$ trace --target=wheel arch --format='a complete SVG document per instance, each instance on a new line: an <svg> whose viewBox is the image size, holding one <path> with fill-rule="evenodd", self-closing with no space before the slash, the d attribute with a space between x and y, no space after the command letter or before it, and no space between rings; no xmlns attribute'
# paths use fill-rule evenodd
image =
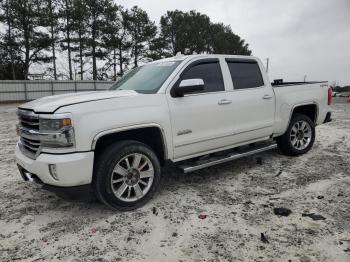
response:
<svg viewBox="0 0 350 262"><path fill-rule="evenodd" d="M300 113L298 114L303 114L310 117L310 118L315 125L317 124L317 120L319 115L319 106L317 102L315 101L307 101L307 102L296 104L292 106L287 106L289 112L284 114L285 118L286 119L282 118L279 120L283 123L283 127L274 133L273 137L278 137L284 134L288 128L291 122L294 115ZM284 121L287 120L288 118L288 121Z"/></svg>
<svg viewBox="0 0 350 262"><path fill-rule="evenodd" d="M141 125L138 125L120 128L106 130L99 133L95 136L92 142L91 148L95 153L97 157L101 151L107 146L113 143L124 140L134 140L145 144L151 147L155 152L159 160L163 164L168 158L168 151L166 137L163 129L160 125L156 124L145 124Z"/></svg>
<svg viewBox="0 0 350 262"><path fill-rule="evenodd" d="M307 102L309 103L298 104L293 106L291 110L289 119L288 123L288 127L292 119L295 114L303 114L309 117L315 125L317 122L317 121L319 113L319 107L317 103L315 102Z"/></svg>

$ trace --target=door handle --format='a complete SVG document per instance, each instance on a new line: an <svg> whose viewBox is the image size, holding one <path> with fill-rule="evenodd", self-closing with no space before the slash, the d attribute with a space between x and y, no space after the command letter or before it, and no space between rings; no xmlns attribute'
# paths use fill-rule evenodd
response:
<svg viewBox="0 0 350 262"><path fill-rule="evenodd" d="M233 102L231 100L223 99L219 101L218 104L219 105L225 105L230 104Z"/></svg>
<svg viewBox="0 0 350 262"><path fill-rule="evenodd" d="M269 99L273 98L273 96L268 94L266 94L261 98L264 99Z"/></svg>

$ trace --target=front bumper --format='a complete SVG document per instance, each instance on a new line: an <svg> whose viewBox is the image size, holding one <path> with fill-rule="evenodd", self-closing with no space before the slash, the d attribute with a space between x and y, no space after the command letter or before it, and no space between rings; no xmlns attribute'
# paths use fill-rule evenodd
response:
<svg viewBox="0 0 350 262"><path fill-rule="evenodd" d="M94 152L75 153L65 154L49 154L41 153L35 160L27 157L21 151L17 145L15 149L16 160L18 165L24 170L33 175L39 181L46 185L60 187L72 187L91 184L93 171ZM50 173L49 168L49 164L55 164L56 168L57 180Z"/></svg>
<svg viewBox="0 0 350 262"><path fill-rule="evenodd" d="M68 187L54 186L43 183L36 175L29 172L22 167L23 166L18 165L18 168L21 175L24 181L29 181L33 183L33 185L43 189L54 193L58 196L65 199L74 200L90 200L94 199L94 193L91 184L89 184L78 186Z"/></svg>

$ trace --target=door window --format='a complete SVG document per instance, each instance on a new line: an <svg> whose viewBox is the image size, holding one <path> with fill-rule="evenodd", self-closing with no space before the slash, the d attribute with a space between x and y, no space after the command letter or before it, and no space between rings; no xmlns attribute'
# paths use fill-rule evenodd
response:
<svg viewBox="0 0 350 262"><path fill-rule="evenodd" d="M225 89L224 85L223 78L219 61L213 62L199 62L194 65L190 65L184 72L181 77L181 80L192 79L203 79L204 83L204 90L194 93L202 93L213 92L224 91Z"/></svg>

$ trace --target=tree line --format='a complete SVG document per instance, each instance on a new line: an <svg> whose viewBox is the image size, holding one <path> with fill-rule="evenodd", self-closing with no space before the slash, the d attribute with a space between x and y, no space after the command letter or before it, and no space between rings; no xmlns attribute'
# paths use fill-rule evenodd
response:
<svg viewBox="0 0 350 262"><path fill-rule="evenodd" d="M251 52L247 43L232 31L231 27L222 23L213 23L208 16L195 11L185 12L177 10L168 12L161 17L158 27L149 17L147 12L137 6L127 9L111 0L0 0L0 79L28 79L31 68L36 65L47 65L45 74L52 79L92 79L96 80L109 79L115 80L131 67L136 67L141 63L162 58L173 56L180 52L184 54L199 53L205 53L250 55ZM63 68L57 65L58 57L64 57L65 62Z"/></svg>

